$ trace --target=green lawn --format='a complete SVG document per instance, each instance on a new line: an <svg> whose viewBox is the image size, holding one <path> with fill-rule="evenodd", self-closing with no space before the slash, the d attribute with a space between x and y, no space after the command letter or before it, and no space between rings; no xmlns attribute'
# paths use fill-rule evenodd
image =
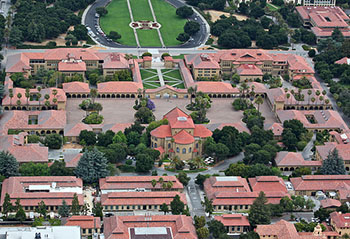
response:
<svg viewBox="0 0 350 239"><path fill-rule="evenodd" d="M268 7L270 11L276 11L280 9L280 7L269 3L267 3L267 7Z"/></svg>
<svg viewBox="0 0 350 239"><path fill-rule="evenodd" d="M162 69L163 78L165 82L165 84L172 86L176 88L183 89L185 89L184 83L183 83L181 75L179 70L178 69L174 70L164 69L163 71ZM173 79L174 77L175 79L175 80ZM168 76L170 77L167 77ZM170 78L171 77L173 78Z"/></svg>
<svg viewBox="0 0 350 239"><path fill-rule="evenodd" d="M184 83L178 84L178 82L169 82L165 81L165 84L172 86L179 89L185 89Z"/></svg>
<svg viewBox="0 0 350 239"><path fill-rule="evenodd" d="M103 31L107 34L111 31L116 31L123 37L118 41L122 44L133 46L136 46L136 42L133 31L131 27L129 27L129 23L131 22L128 9L126 0L114 0L106 7L109 13L107 15L100 18L100 25Z"/></svg>
<svg viewBox="0 0 350 239"><path fill-rule="evenodd" d="M162 70L163 76L164 77L169 76L177 79L182 80L182 78L179 70L176 70L168 72L170 70ZM166 73L167 72L169 73Z"/></svg>
<svg viewBox="0 0 350 239"><path fill-rule="evenodd" d="M134 19L134 21L148 20L153 21L153 17L147 0L130 0L130 3ZM123 0L125 1L127 0Z"/></svg>
<svg viewBox="0 0 350 239"><path fill-rule="evenodd" d="M137 30L137 32L140 44L143 47L160 46L161 46L161 43L158 34L156 30Z"/></svg>
<svg viewBox="0 0 350 239"><path fill-rule="evenodd" d="M179 54L181 55L173 56L172 55L173 59L184 59L185 54L184 56L184 54Z"/></svg>
<svg viewBox="0 0 350 239"><path fill-rule="evenodd" d="M176 9L171 5L165 1L163 0L151 0L152 5L158 22L162 25L160 29L164 43L167 46L173 46L181 44L182 43L176 40L176 39L179 34L183 32L184 32L183 28L187 20L179 17L176 14Z"/></svg>
<svg viewBox="0 0 350 239"><path fill-rule="evenodd" d="M153 69L148 69L146 70L140 69L141 77L143 79L145 79L152 76L157 75L157 70ZM154 72L154 74L152 73L150 72ZM158 79L158 75L156 78Z"/></svg>

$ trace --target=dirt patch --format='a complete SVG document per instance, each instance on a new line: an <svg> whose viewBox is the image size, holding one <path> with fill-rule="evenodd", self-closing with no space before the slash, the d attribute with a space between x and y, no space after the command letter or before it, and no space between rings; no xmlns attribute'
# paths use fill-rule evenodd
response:
<svg viewBox="0 0 350 239"><path fill-rule="evenodd" d="M243 21L248 19L248 17L244 15L238 14L233 14L233 16L237 18L238 21Z"/></svg>
<svg viewBox="0 0 350 239"><path fill-rule="evenodd" d="M220 11L212 10L206 10L204 11L206 14L209 13L211 17L211 21L214 22L218 20L218 18L219 20L221 15L226 15L224 16L229 17L230 15L229 13Z"/></svg>
<svg viewBox="0 0 350 239"><path fill-rule="evenodd" d="M78 144L68 143L69 144L64 144L63 147L63 149L81 149L84 147Z"/></svg>

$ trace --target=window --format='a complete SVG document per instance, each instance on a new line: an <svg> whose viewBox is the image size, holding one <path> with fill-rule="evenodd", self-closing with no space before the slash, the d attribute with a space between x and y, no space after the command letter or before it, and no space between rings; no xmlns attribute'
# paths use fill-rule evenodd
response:
<svg viewBox="0 0 350 239"><path fill-rule="evenodd" d="M186 148L183 148L182 150L182 154L186 154Z"/></svg>
<svg viewBox="0 0 350 239"><path fill-rule="evenodd" d="M88 229L89 234L93 233L92 232L92 229Z"/></svg>
<svg viewBox="0 0 350 239"><path fill-rule="evenodd" d="M152 141L151 147L153 148L153 143Z"/></svg>
<svg viewBox="0 0 350 239"><path fill-rule="evenodd" d="M192 150L190 146L189 151L190 154Z"/></svg>
<svg viewBox="0 0 350 239"><path fill-rule="evenodd" d="M196 143L196 147L197 149L199 145L197 144L199 143Z"/></svg>
<svg viewBox="0 0 350 239"><path fill-rule="evenodd" d="M157 143L155 143L155 148L157 148Z"/></svg>
<svg viewBox="0 0 350 239"><path fill-rule="evenodd" d="M180 152L180 151L178 147L176 149L177 154L178 153Z"/></svg>
<svg viewBox="0 0 350 239"><path fill-rule="evenodd" d="M168 148L171 148L171 144L169 142L168 144Z"/></svg>

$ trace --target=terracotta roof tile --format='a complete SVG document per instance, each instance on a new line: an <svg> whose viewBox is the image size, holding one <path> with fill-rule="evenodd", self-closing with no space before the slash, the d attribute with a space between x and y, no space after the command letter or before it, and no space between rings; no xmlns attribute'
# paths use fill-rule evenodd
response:
<svg viewBox="0 0 350 239"><path fill-rule="evenodd" d="M214 216L214 219L219 221L222 222L225 227L232 226L250 226L247 216L243 216L242 214L224 214L220 216Z"/></svg>
<svg viewBox="0 0 350 239"><path fill-rule="evenodd" d="M283 179L276 176L256 176L258 177L248 179L250 185L252 189L252 191L258 192L262 191L266 192L268 191L272 191L287 192L287 189Z"/></svg>
<svg viewBox="0 0 350 239"><path fill-rule="evenodd" d="M185 130L181 130L180 132L173 136L173 140L174 139L176 144L189 144L194 142L194 137Z"/></svg>
<svg viewBox="0 0 350 239"><path fill-rule="evenodd" d="M71 216L67 221L65 224L65 226L79 226L83 229L90 229L97 228L101 228L101 222L100 217L88 216Z"/></svg>
<svg viewBox="0 0 350 239"><path fill-rule="evenodd" d="M83 93L88 94L90 93L89 84L87 83L75 81L76 82L62 83L64 92L69 93Z"/></svg>

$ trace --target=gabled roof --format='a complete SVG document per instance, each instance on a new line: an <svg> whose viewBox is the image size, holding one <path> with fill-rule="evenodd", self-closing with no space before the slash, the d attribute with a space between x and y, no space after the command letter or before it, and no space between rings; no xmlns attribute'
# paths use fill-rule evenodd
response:
<svg viewBox="0 0 350 239"><path fill-rule="evenodd" d="M299 239L300 237L296 229L293 224L282 219L283 220L281 220L274 224L268 225L257 225L257 227L255 230L258 235L262 237L265 236L270 236L274 237L274 236L279 239Z"/></svg>
<svg viewBox="0 0 350 239"><path fill-rule="evenodd" d="M272 191L287 192L287 189L283 179L276 176L256 176L258 177L248 179L248 180L253 192L254 191L258 192L262 191L266 192L267 191Z"/></svg>
<svg viewBox="0 0 350 239"><path fill-rule="evenodd" d="M225 227L232 226L250 226L249 220L248 220L247 216L245 216L241 214L224 214L220 216L215 216L214 219L219 221L222 222Z"/></svg>
<svg viewBox="0 0 350 239"><path fill-rule="evenodd" d="M241 64L237 69L237 71L238 75L243 76L262 76L263 74L262 70L255 65L251 64Z"/></svg>
<svg viewBox="0 0 350 239"><path fill-rule="evenodd" d="M237 93L240 91L236 88L233 88L231 84L225 82L211 81L200 81L195 83L196 87L197 85L197 91L210 94L210 93L214 94L215 93L221 93L232 94Z"/></svg>
<svg viewBox="0 0 350 239"><path fill-rule="evenodd" d="M71 136L69 137L75 136L79 136L80 132L84 130L90 131L94 131L93 130L91 126L81 122L78 123L68 124L67 124L64 129L64 136Z"/></svg>
<svg viewBox="0 0 350 239"><path fill-rule="evenodd" d="M331 220L335 225L338 228L350 228L350 213L346 213L342 214L341 212L332 212L330 215Z"/></svg>
<svg viewBox="0 0 350 239"><path fill-rule="evenodd" d="M175 128L186 129L192 128L193 129L195 127L193 121L191 117L183 111L177 107L175 107L175 108L168 112L163 118L166 118L168 121L171 128Z"/></svg>
<svg viewBox="0 0 350 239"><path fill-rule="evenodd" d="M100 217L89 216L85 215L80 215L82 216L71 216L67 221L65 224L65 226L78 226L83 229L88 229L101 228L101 222Z"/></svg>
<svg viewBox="0 0 350 239"><path fill-rule="evenodd" d="M323 145L320 145L316 146L316 150L320 156L322 160L325 160L329 154L330 153L335 149L339 150L338 151L338 155L345 161L350 161L350 146L347 144L338 144L334 142L327 142Z"/></svg>
<svg viewBox="0 0 350 239"><path fill-rule="evenodd" d="M128 60L125 59L124 54L118 53L109 53L104 59L103 68L106 69L127 69L129 68L129 64Z"/></svg>
<svg viewBox="0 0 350 239"><path fill-rule="evenodd" d="M89 85L88 83L75 81L75 82L64 83L62 84L64 92L69 93L84 93L89 94L90 92Z"/></svg>
<svg viewBox="0 0 350 239"><path fill-rule="evenodd" d="M76 61L70 62L62 61L58 63L58 69L59 71L70 72L85 72L86 70L86 63L82 61Z"/></svg>
<svg viewBox="0 0 350 239"><path fill-rule="evenodd" d="M120 82L114 81L110 81L112 82L108 82L98 83L97 86L98 91L100 94L105 93L137 93L140 88L140 86L139 84L134 82L130 82L124 81L125 82L119 81Z"/></svg>
<svg viewBox="0 0 350 239"><path fill-rule="evenodd" d="M194 137L185 130L181 130L180 132L173 136L173 140L174 139L176 144L181 144L185 145L186 144L190 144L194 142Z"/></svg>
<svg viewBox="0 0 350 239"><path fill-rule="evenodd" d="M277 153L275 160L277 166L282 167L288 166L301 167L310 167L321 166L322 164L322 162L321 161L317 161L305 160L300 152L293 152L281 151Z"/></svg>
<svg viewBox="0 0 350 239"><path fill-rule="evenodd" d="M155 129L151 131L151 135L158 138L163 138L170 137L172 136L171 129L169 125L162 125L160 126Z"/></svg>

